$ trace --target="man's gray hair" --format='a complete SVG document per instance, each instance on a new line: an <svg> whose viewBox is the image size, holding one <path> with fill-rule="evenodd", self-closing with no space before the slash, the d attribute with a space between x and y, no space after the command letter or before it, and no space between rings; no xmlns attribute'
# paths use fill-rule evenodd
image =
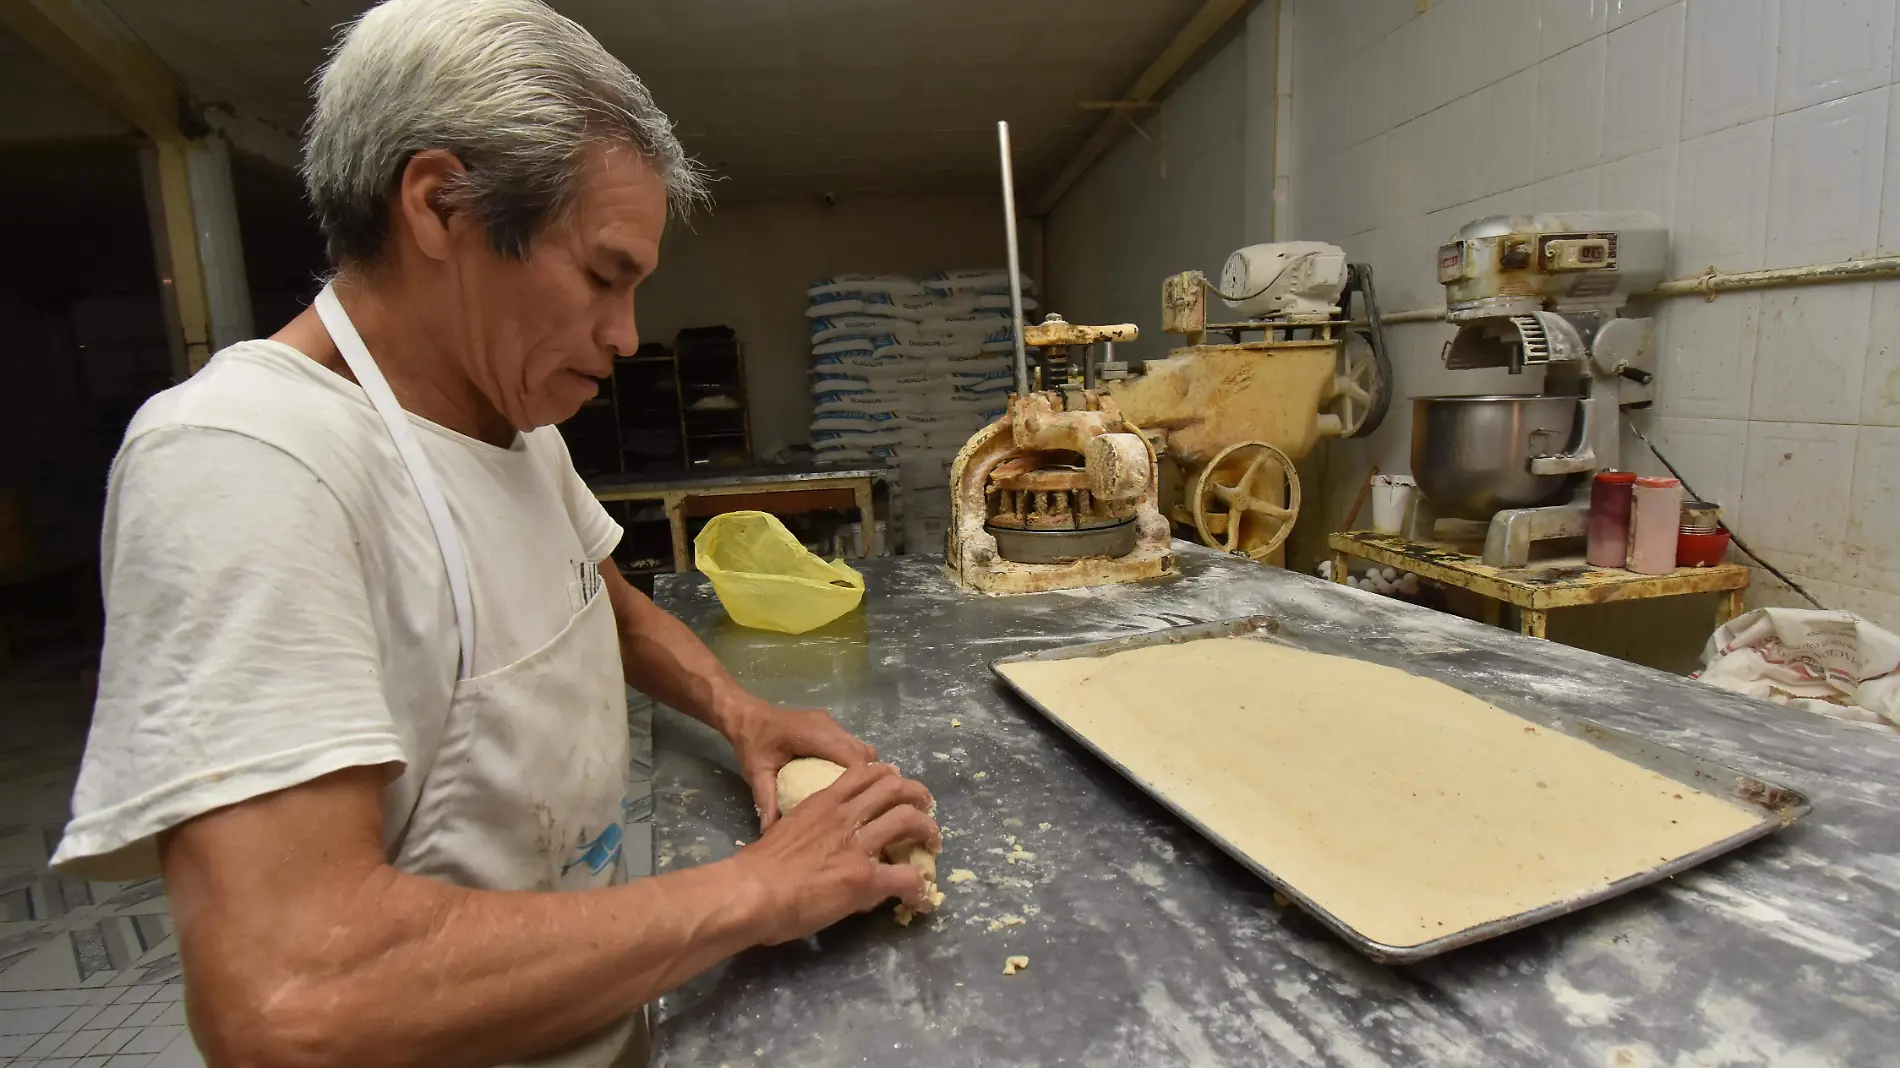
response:
<svg viewBox="0 0 1900 1068"><path fill-rule="evenodd" d="M446 149L457 155L467 172L454 195L482 221L497 252L520 259L538 230L574 206L588 149L599 144L629 143L665 181L671 209L682 214L709 201L705 173L686 153L642 82L582 27L536 0L386 0L345 29L316 81L316 99L303 144L302 173L332 262L369 261L380 255L386 235L390 196L408 160L421 150Z"/></svg>

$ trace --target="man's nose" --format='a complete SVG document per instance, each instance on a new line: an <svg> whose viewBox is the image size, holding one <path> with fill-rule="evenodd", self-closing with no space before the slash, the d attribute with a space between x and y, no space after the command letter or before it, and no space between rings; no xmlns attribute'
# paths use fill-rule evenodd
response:
<svg viewBox="0 0 1900 1068"><path fill-rule="evenodd" d="M602 325L599 340L603 346L619 355L632 356L639 346L639 336L633 299L629 297L624 301L614 301Z"/></svg>

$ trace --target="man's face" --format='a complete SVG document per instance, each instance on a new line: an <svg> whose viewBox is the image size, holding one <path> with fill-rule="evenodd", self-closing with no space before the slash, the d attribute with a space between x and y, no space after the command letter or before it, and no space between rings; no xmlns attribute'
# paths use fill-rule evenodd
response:
<svg viewBox="0 0 1900 1068"><path fill-rule="evenodd" d="M599 393L602 381L613 373L615 354L631 354L638 345L634 291L657 266L667 204L665 183L632 148L616 147L593 150L585 168L581 195L572 212L541 229L520 261L497 255L477 226L463 232L457 240L463 321L471 335L464 342L471 378L490 402L520 431L565 421Z"/></svg>

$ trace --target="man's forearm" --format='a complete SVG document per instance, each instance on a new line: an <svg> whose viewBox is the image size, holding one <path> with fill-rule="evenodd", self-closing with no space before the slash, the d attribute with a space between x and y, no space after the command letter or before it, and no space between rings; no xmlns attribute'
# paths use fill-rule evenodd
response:
<svg viewBox="0 0 1900 1068"><path fill-rule="evenodd" d="M625 582L610 560L601 565L615 614L626 681L632 686L675 709L701 720L731 738L735 712L752 699L690 628Z"/></svg>
<svg viewBox="0 0 1900 1068"><path fill-rule="evenodd" d="M350 900L311 901L312 908L284 913L327 928L322 932L222 930L224 935L284 946L321 947L321 958L304 961L217 945L186 944L187 961L211 961L210 969L191 969L195 1019L213 1062L372 1066L388 1064L484 1065L530 1058L620 1021L640 1006L732 954L761 941L773 921L770 891L735 859L608 889L574 893L511 893L468 890L381 866L363 878L361 891ZM218 996L221 977L238 989L270 991L259 1014L232 1013ZM223 966L239 959L276 970L274 976L236 976ZM180 917L187 939L193 925Z"/></svg>

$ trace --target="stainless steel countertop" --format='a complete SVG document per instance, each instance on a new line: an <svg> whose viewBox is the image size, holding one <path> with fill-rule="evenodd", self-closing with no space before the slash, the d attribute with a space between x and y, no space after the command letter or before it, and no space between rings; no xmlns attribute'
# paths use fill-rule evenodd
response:
<svg viewBox="0 0 1900 1068"><path fill-rule="evenodd" d="M883 907L793 945L748 951L660 1001L654 1058L657 1065L1164 1065L1891 1064L1900 1056L1900 737L1739 697L1684 679L1177 543L1183 576L1148 584L1003 598L961 592L925 557L867 560L864 608L816 633L793 637L743 629L727 620L701 575L662 578L659 601L686 619L748 687L781 703L824 707L933 790L947 838L939 872L971 868L979 880L949 885L942 911L905 929ZM1814 798L1804 821L1674 880L1411 967L1371 964L1300 912L1276 908L1265 886L999 686L986 664L1001 655L1258 613L1435 664L1475 693L1515 694L1782 782ZM662 709L655 723L656 862L662 872L725 856L757 834L748 793L721 739L693 721ZM1005 979L1005 956L1029 955L1028 971Z"/></svg>

